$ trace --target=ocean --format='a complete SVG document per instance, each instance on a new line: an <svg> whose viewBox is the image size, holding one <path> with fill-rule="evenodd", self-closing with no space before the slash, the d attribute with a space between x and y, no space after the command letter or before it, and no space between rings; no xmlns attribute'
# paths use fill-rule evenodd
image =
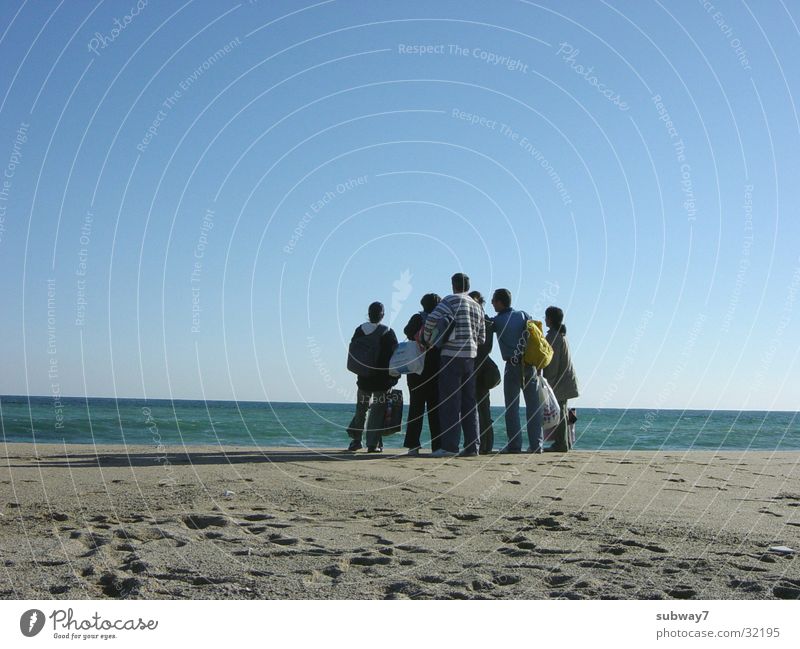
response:
<svg viewBox="0 0 800 649"><path fill-rule="evenodd" d="M5 442L76 444L121 444L155 447L159 445L229 445L275 447L344 448L349 442L345 431L354 409L350 404L332 404L88 398L0 396L0 431ZM576 450L627 450L800 451L800 423L797 412L643 410L577 408ZM492 407L496 449L506 440L502 407ZM403 432L385 437L385 448L402 448ZM427 423L423 429L423 443L428 444Z"/></svg>

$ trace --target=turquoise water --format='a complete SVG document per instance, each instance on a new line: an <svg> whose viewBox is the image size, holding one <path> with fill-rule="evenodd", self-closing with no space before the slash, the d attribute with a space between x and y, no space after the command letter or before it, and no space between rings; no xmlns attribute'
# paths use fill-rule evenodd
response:
<svg viewBox="0 0 800 649"><path fill-rule="evenodd" d="M346 430L354 407L344 404L321 404L167 400L101 399L0 396L0 438L8 442L73 443L148 445L210 444L336 448L347 446ZM800 450L800 420L795 412L636 410L578 408L576 450ZM493 407L496 448L506 439L502 408ZM386 437L385 446L390 448L402 447L403 433ZM422 441L430 439L425 425Z"/></svg>

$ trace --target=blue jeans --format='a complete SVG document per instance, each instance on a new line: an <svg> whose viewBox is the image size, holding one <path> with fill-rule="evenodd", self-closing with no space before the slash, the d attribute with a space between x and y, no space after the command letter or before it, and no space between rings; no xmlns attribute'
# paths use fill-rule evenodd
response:
<svg viewBox="0 0 800 649"><path fill-rule="evenodd" d="M461 434L463 430L465 452L478 452L478 418L475 394L474 358L451 357L442 355L439 373L439 421L442 432L441 449L458 453Z"/></svg>
<svg viewBox="0 0 800 649"><path fill-rule="evenodd" d="M505 419L508 438L507 448L511 450L521 450L522 440L519 413L520 389L525 399L528 438L530 447L535 450L542 447L543 441L542 416L542 410L539 406L538 387L538 375L532 366L524 366L524 386L523 382L523 372L520 365L514 365L508 360L505 366L503 386L505 401Z"/></svg>

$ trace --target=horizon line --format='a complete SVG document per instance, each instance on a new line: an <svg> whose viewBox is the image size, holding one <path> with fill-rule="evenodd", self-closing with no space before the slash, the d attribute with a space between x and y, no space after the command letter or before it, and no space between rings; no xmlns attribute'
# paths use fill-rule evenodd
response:
<svg viewBox="0 0 800 649"><path fill-rule="evenodd" d="M44 399L80 399L85 400L94 399L156 401L181 402L196 402L211 403L216 402L237 403L319 405L353 405L349 402L299 401L264 401L245 399L222 399L151 397L135 397L72 395L18 395L9 394L0 396L0 400L8 398L25 399L33 398ZM651 406L631 407L616 406L600 407L585 405L576 408L588 410L636 410L661 411L700 412L736 412L775 413L798 414L799 410L768 410L756 408L750 409L708 408L660 408ZM501 404L494 407L503 407Z"/></svg>

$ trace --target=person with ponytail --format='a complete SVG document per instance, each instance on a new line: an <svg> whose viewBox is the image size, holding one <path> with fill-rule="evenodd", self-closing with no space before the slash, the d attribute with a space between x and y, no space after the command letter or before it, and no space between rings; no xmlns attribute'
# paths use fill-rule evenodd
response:
<svg viewBox="0 0 800 649"><path fill-rule="evenodd" d="M566 335L566 327L563 323L564 315L562 309L551 305L545 312L545 323L548 329L546 338L554 350L553 358L549 365L544 368L543 375L552 388L559 403L561 412L561 418L554 432L554 444L545 450L549 452L568 452L571 447L570 438L568 432L568 419L569 411L567 403L569 399L577 398L579 394L576 375L573 365Z"/></svg>

